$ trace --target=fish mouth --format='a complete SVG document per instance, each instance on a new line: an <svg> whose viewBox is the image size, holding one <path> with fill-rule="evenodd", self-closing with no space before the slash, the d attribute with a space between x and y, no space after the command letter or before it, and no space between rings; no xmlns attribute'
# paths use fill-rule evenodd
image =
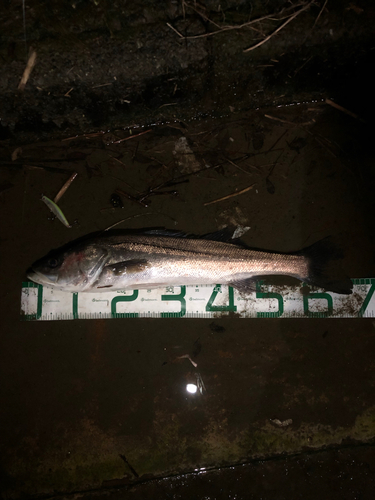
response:
<svg viewBox="0 0 375 500"><path fill-rule="evenodd" d="M31 268L27 273L27 278L36 283L39 284L48 286L48 285L52 286L55 283L43 274Z"/></svg>

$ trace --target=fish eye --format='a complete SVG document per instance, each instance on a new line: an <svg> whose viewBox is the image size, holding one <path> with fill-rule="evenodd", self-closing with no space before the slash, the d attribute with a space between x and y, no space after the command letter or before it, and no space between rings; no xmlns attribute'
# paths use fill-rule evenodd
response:
<svg viewBox="0 0 375 500"><path fill-rule="evenodd" d="M50 258L47 263L49 267L54 268L56 268L58 266L59 262L56 258Z"/></svg>

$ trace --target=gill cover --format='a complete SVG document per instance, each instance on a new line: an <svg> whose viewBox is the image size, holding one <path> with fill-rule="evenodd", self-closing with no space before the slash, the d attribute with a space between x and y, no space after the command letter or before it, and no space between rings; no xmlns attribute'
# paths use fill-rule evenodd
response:
<svg viewBox="0 0 375 500"><path fill-rule="evenodd" d="M63 289L67 291L83 291L95 281L108 260L108 252L105 248L92 245L87 245L76 249L59 253L55 252L34 263L27 276L32 280L43 285Z"/></svg>

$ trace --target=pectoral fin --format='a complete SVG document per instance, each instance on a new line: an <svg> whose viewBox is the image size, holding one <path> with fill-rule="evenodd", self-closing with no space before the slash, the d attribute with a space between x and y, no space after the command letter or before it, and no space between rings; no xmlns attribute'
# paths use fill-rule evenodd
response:
<svg viewBox="0 0 375 500"><path fill-rule="evenodd" d="M126 274L132 274L141 272L151 265L147 260L143 259L132 259L134 260L129 260L106 266L105 270L111 273L115 276L120 276Z"/></svg>

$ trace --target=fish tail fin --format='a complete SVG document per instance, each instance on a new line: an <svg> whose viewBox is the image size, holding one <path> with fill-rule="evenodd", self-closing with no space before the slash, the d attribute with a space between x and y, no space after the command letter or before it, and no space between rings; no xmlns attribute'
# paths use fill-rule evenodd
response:
<svg viewBox="0 0 375 500"><path fill-rule="evenodd" d="M344 294L351 294L353 286L351 279L342 271L339 261L343 256L341 251L335 246L330 237L327 237L302 250L298 253L306 258L308 262L308 276L304 277L303 281L310 284L335 293Z"/></svg>

